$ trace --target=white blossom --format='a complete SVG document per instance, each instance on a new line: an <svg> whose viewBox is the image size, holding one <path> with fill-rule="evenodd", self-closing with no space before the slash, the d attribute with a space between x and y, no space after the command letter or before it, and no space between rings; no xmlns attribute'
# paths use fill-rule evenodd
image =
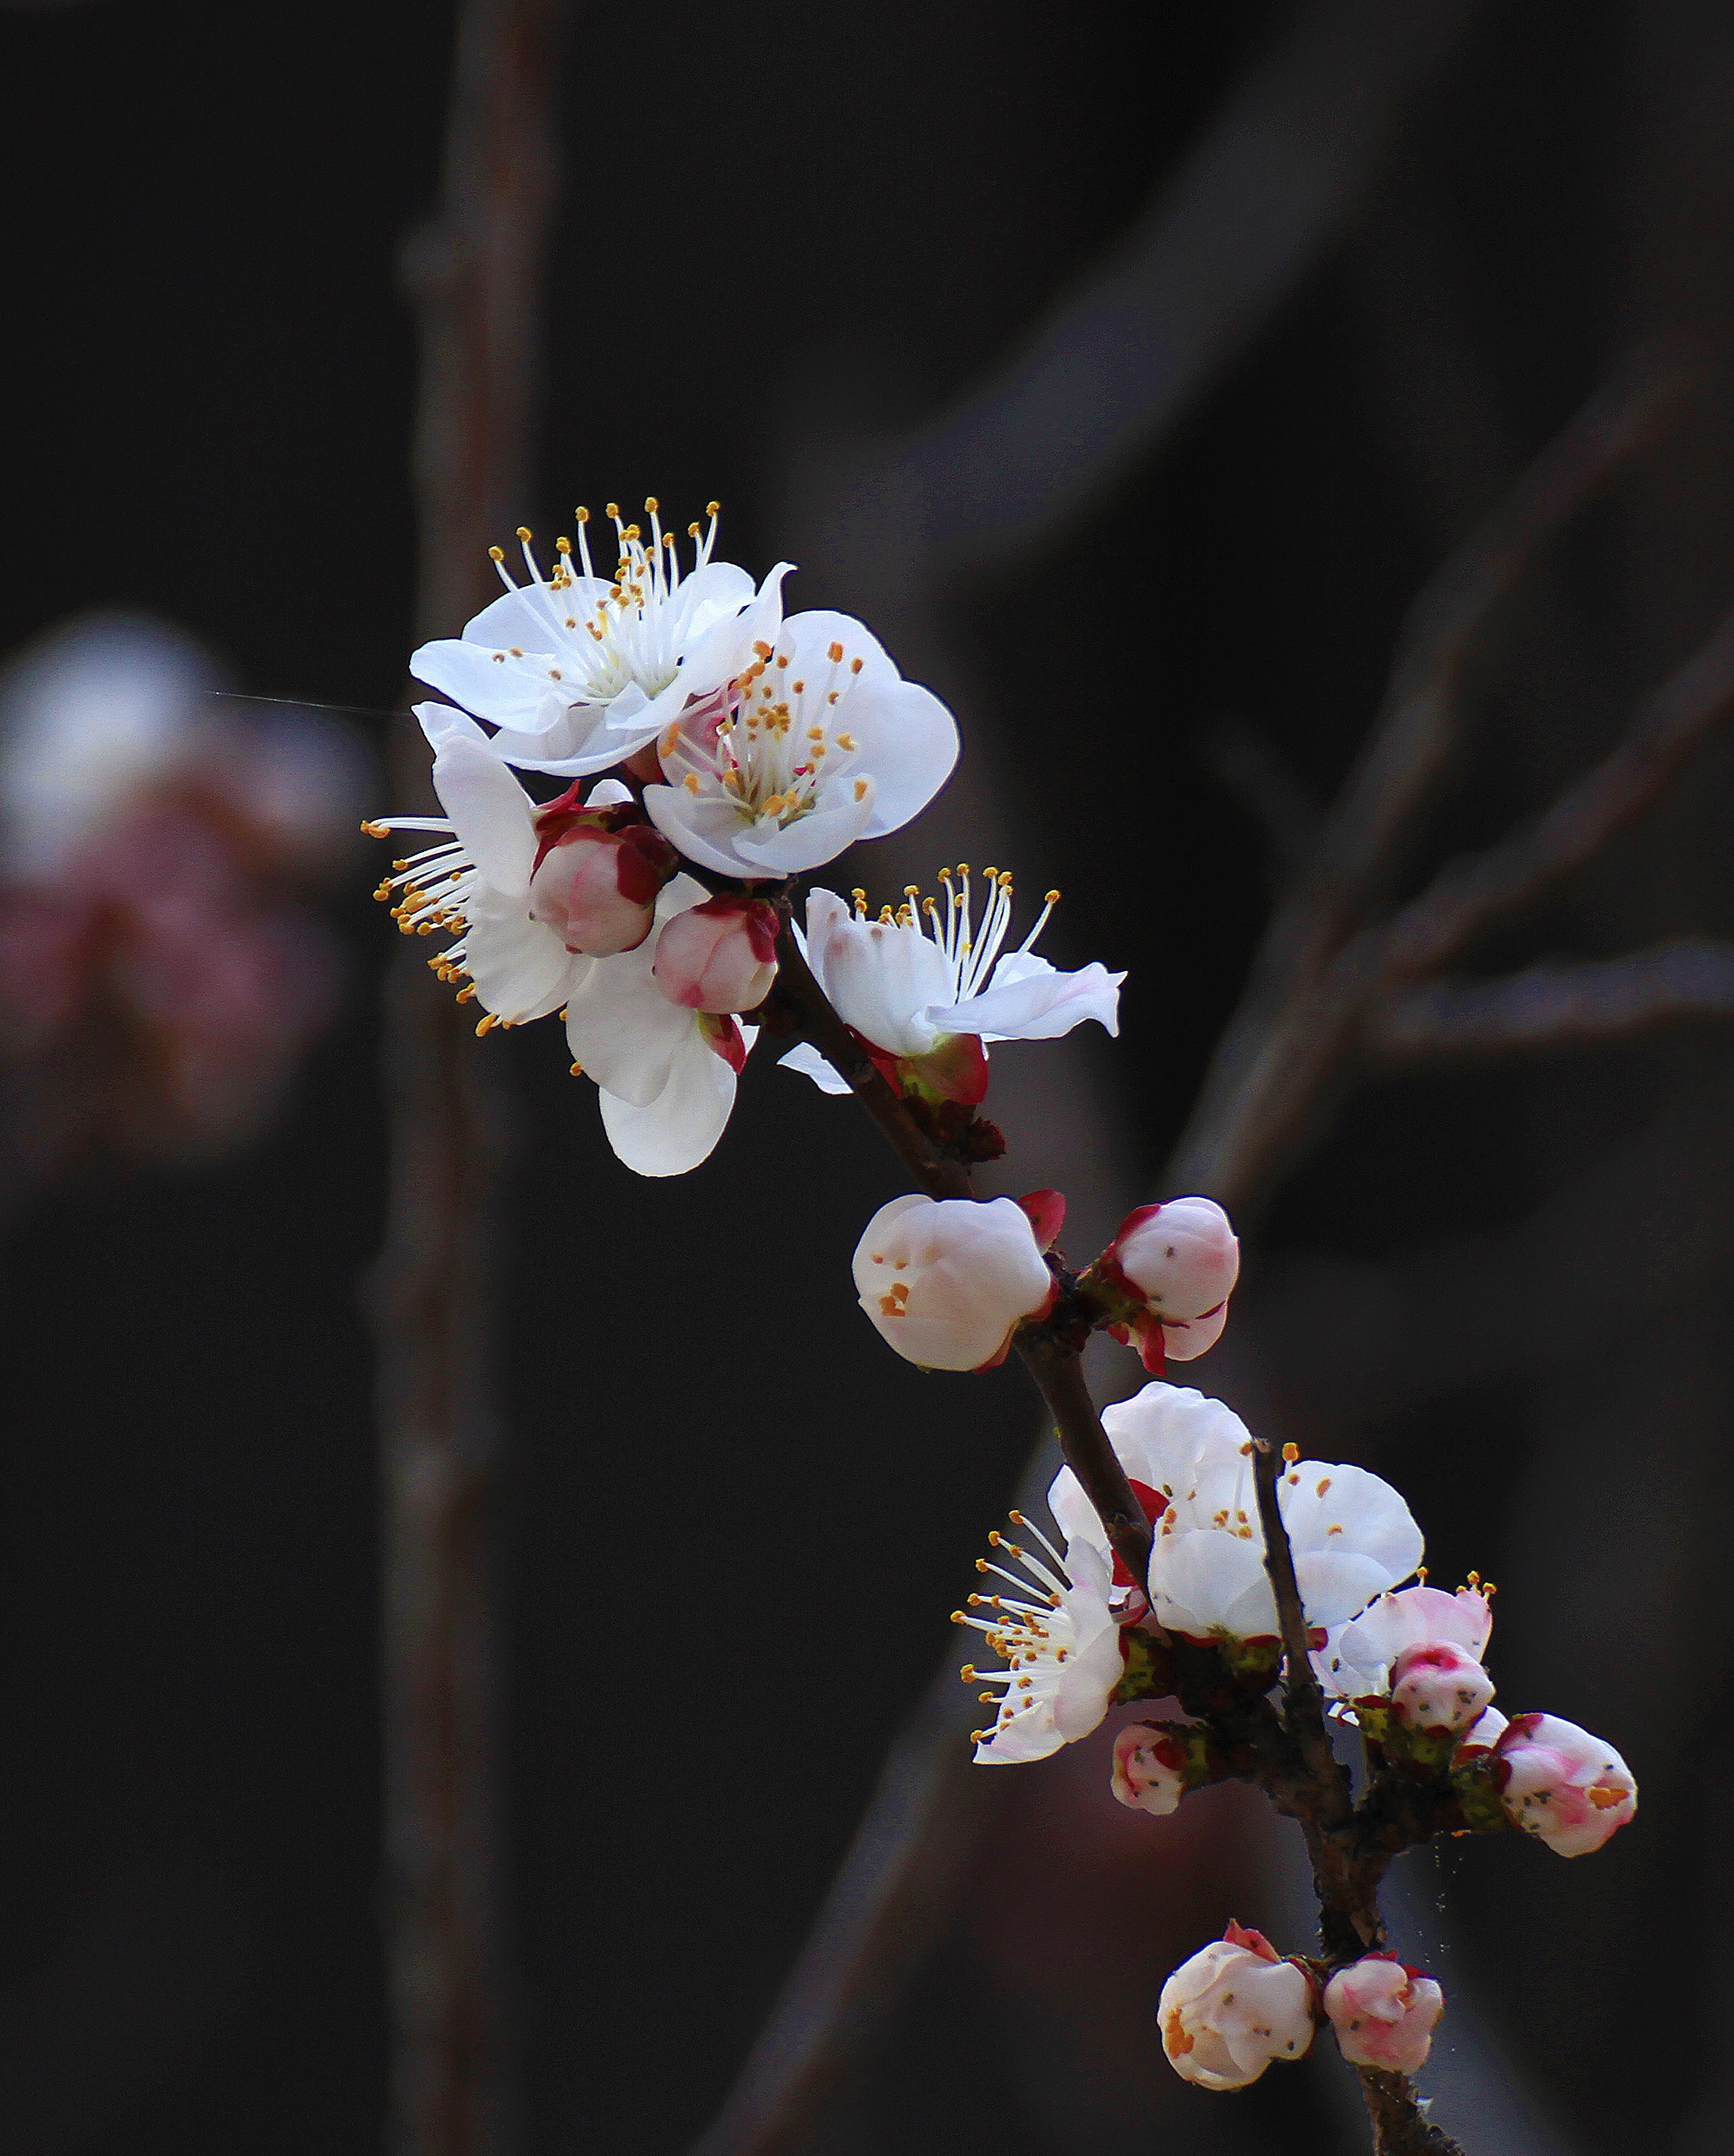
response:
<svg viewBox="0 0 1734 2156"><path fill-rule="evenodd" d="M1600 1849L1617 1829L1636 1815L1637 1783L1623 1758L1612 1746L1563 1718L1546 1714L1529 1714L1513 1718L1498 1738L1494 1755L1503 1802L1512 1822L1563 1856L1576 1856Z"/></svg>
<svg viewBox="0 0 1734 2156"><path fill-rule="evenodd" d="M1435 1981L1385 1954L1369 1954L1335 1973L1325 1988L1321 2004L1334 2029L1342 2055L1351 2064L1413 2075L1424 2064L1444 2004L1443 1991Z"/></svg>
<svg viewBox="0 0 1734 2156"><path fill-rule="evenodd" d="M579 511L577 567L569 541L558 541L557 566L545 574L531 550L531 533L518 532L529 581L515 583L498 548L492 550L506 591L466 624L460 638L430 642L413 654L410 670L419 679L498 730L492 739L500 756L523 768L570 776L601 771L621 762L649 742L693 700L714 696L750 664L754 643L777 635L781 615L780 583L789 564L780 564L757 591L746 571L711 557L715 533L714 504L702 537L694 525L695 566L682 577L675 538L662 531L659 511L652 502L649 544L637 525L624 525L612 505L620 553L612 578L595 575L589 553L586 511Z"/></svg>
<svg viewBox="0 0 1734 2156"><path fill-rule="evenodd" d="M996 1560L978 1560L978 1572L995 1574L1014 1591L973 1594L952 1620L982 1632L986 1645L1006 1665L995 1671L963 1666L963 1680L994 1687L981 1697L997 1710L991 1727L973 1733L977 1764L1021 1763L1041 1758L1092 1732L1101 1722L1125 1668L1118 1626L1110 1609L1108 1569L1099 1553L1087 1545L1061 1553L1033 1522L1014 1512L1014 1528L1040 1546L1034 1549L995 1533L989 1537L992 1548L1022 1568L1023 1578Z"/></svg>
<svg viewBox="0 0 1734 2156"><path fill-rule="evenodd" d="M1059 971L1033 948L1059 895L1050 891L1041 913L1017 948L1005 950L1013 915L1010 874L988 870L980 918L975 917L969 870L941 870L943 896L937 900L908 892L901 907L869 918L864 893L857 892L853 909L829 890L814 889L807 898L805 933L797 938L820 986L844 1022L887 1057L917 1059L928 1057L955 1035L987 1042L1056 1039L1090 1019L1117 1035L1118 990L1125 977L1094 961L1077 972ZM848 1085L818 1052L805 1043L780 1059L833 1095L848 1092Z"/></svg>
<svg viewBox="0 0 1734 2156"><path fill-rule="evenodd" d="M1202 1638L1273 1637L1280 1631L1258 1521L1250 1436L1242 1422L1219 1401L1157 1381L1104 1413L1104 1427L1153 1525L1153 1541L1147 1585L1152 1612L1164 1627ZM1414 1571L1424 1553L1423 1536L1400 1494L1376 1475L1353 1465L1299 1461L1285 1469L1277 1490L1309 1627L1323 1631L1340 1624ZM1061 1471L1050 1491L1050 1505L1065 1534L1107 1549L1106 1537L1069 1468Z"/></svg>
<svg viewBox="0 0 1734 2156"><path fill-rule="evenodd" d="M1157 2013L1165 2055L1181 2077L1209 2090L1241 2089L1258 2079L1274 2060L1302 2057L1310 2048L1314 2030L1313 1983L1304 1970L1279 1957L1261 1933L1232 1923L1224 1939L1202 1949L1172 1973L1163 1988Z"/></svg>
<svg viewBox="0 0 1734 2156"><path fill-rule="evenodd" d="M989 1365L1004 1355L1016 1324L1046 1309L1055 1287L1027 1214L1012 1199L940 1201L914 1194L888 1202L871 1219L855 1252L852 1272L863 1308L879 1332L901 1355L923 1367L968 1371Z"/></svg>
<svg viewBox="0 0 1734 2156"><path fill-rule="evenodd" d="M661 732L656 749L666 781L645 789L646 811L683 856L714 873L752 879L780 878L818 867L857 841L897 830L927 804L951 772L959 749L955 720L930 691L903 681L875 638L857 622L838 613L815 611L798 615L759 636L732 694L693 706Z"/></svg>

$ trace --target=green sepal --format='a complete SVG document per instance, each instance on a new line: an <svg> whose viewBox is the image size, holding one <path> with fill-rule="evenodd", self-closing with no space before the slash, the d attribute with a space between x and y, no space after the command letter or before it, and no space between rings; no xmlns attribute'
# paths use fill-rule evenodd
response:
<svg viewBox="0 0 1734 2156"><path fill-rule="evenodd" d="M1449 1778L1466 1827L1474 1832L1496 1832L1508 1829L1510 1824L1495 1775L1496 1761L1492 1753L1477 1753L1454 1765Z"/></svg>
<svg viewBox="0 0 1734 2156"><path fill-rule="evenodd" d="M1168 1697L1174 1688L1171 1657L1166 1639L1133 1626L1121 1632L1121 1645L1125 1665L1124 1672L1111 1697L1117 1703Z"/></svg>

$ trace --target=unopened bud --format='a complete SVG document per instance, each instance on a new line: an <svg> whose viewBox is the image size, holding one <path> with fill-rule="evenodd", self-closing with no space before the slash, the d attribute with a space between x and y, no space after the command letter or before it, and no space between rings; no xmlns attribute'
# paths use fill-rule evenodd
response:
<svg viewBox="0 0 1734 2156"><path fill-rule="evenodd" d="M1314 2031L1314 1983L1294 1962L1281 1960L1261 1934L1231 1923L1224 1940L1205 1947L1175 1970L1163 1988L1157 2012L1164 2053L1182 2078L1210 2090L1234 2090L1253 2083L1274 2060L1299 2058L1309 2049Z"/></svg>
<svg viewBox="0 0 1734 2156"><path fill-rule="evenodd" d="M1596 1851L1636 1814L1636 1781L1620 1755L1613 1747L1564 1719L1545 1714L1529 1714L1512 1719L1500 1736L1494 1751L1494 1772L1508 1819L1568 1858Z"/></svg>
<svg viewBox="0 0 1734 2156"><path fill-rule="evenodd" d="M661 931L652 970L658 986L671 1001L703 1013L723 1013L753 1010L764 1000L775 978L776 913L766 902L726 894L675 915Z"/></svg>
<svg viewBox="0 0 1734 2156"><path fill-rule="evenodd" d="M1190 1195L1135 1209L1118 1231L1110 1250L1125 1280L1144 1297L1151 1311L1165 1321L1194 1319L1223 1303L1237 1282L1240 1251L1226 1212L1211 1199Z"/></svg>
<svg viewBox="0 0 1734 2156"><path fill-rule="evenodd" d="M1013 1199L936 1201L913 1194L892 1202L876 1213L855 1252L852 1271L864 1310L884 1339L907 1358L925 1367L966 1371L989 1366L1003 1358L1017 1324L1049 1308L1056 1289L1027 1215Z"/></svg>
<svg viewBox="0 0 1734 2156"><path fill-rule="evenodd" d="M1412 1728L1463 1732L1476 1723L1492 1698L1495 1688L1482 1664L1463 1647L1445 1641L1416 1647L1402 1654L1392 1667L1391 1700L1398 1718Z"/></svg>
<svg viewBox="0 0 1734 2156"><path fill-rule="evenodd" d="M1413 2075L1424 2064L1444 2001L1437 1983L1385 1954L1367 1955L1333 1976L1323 1994L1323 2007L1333 2027L1343 2057L1352 2064Z"/></svg>
<svg viewBox="0 0 1734 2156"><path fill-rule="evenodd" d="M648 825L635 825L616 832L589 822L574 824L544 850L530 884L530 915L559 934L569 950L594 957L611 956L638 947L650 932L657 895L678 863L666 841Z"/></svg>
<svg viewBox="0 0 1734 2156"><path fill-rule="evenodd" d="M1129 1808L1140 1808L1159 1817L1175 1812L1187 1789L1185 1747L1180 1741L1151 1724L1131 1723L1117 1733L1113 1747L1111 1788L1116 1799Z"/></svg>

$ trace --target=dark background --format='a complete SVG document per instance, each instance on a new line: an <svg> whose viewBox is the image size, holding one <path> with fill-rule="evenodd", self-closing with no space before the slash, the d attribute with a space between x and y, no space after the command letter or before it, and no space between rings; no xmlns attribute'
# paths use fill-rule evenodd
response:
<svg viewBox="0 0 1734 2156"><path fill-rule="evenodd" d="M530 524L577 500L721 498L725 553L802 563L796 603L863 613L958 709L967 740L954 799L922 828L838 873L889 889L965 837L1014 848L1026 889L1062 885L1052 956L1131 969L1118 1047L1008 1050L1011 1187L1060 1181L1079 1255L1151 1195L1267 911L1270 850L1221 772L1218 722L1251 721L1327 798L1363 737L1419 583L1638 335L1688 325L1717 356L1708 384L1662 446L1551 557L1474 679L1477 725L1447 804L1421 837L1417 872L1501 830L1613 739L1633 698L1705 635L1732 584L1727 377L1718 372L1734 290L1734 23L1711 0L1493 0L1459 16L1393 105L1390 137L1288 288L1227 341L1077 515L956 574L898 539L861 477L875 440L918 429L990 377L1156 203L1249 71L1331 19L1351 44L1379 46L1379 10L884 2L870 10L668 2L653 17L570 9L545 422ZM381 1228L376 986L388 929L360 856L344 903L350 1000L271 1139L211 1170L62 1187L13 1224L3 1259L11 1412L0 1561L0 2145L36 2156L371 2152L381 2145L386 2038L378 1931L377 1497L362 1280ZM899 1717L952 1646L945 1622L987 1528L1013 1496L1034 1419L1011 1377L923 1379L883 1356L852 1304L846 1260L862 1221L900 1187L847 1109L764 1062L714 1162L672 1184L636 1181L613 1161L559 1043L542 1030L479 1048L510 1074L515 1161L501 1286L511 1474L508 1580L511 1860L522 2036L518 2146L664 2155L693 2137L725 2094L864 1803ZM1729 1053L1707 1028L1507 1069L1440 1072L1357 1095L1250 1238L1238 1345L1200 1372L1271 1433L1395 1474L1429 1527L1437 1579L1478 1564L1503 1584L1494 1669L1504 1705L1544 1705L1607 1731L1645 1788L1640 1823L1590 1864L1522 1846L1470 1848L1415 1890L1417 1924L1449 1987L1519 2094L1474 2148L1698 2154L1717 2146L1731 1883L1723 1545L1730 1371ZM414 566L407 475L414 353L394 263L437 181L450 10L304 0L288 10L96 0L0 14L0 155L16 375L7 413L8 649L70 612L143 606L186 626L265 694L393 707L401 690ZM1177 2088L1157 2056L1150 2012L1165 1971L1231 1914L1287 1923L1281 1873L1251 1858L1223 1876L1231 1795L1200 1801L1203 1825L1130 1821L1107 1801L1100 1742L1019 1778L982 1777L975 1856L934 1951L813 2146L1027 2152L1356 2146L1324 2062L1209 2101ZM1731 927L1726 750L1712 750L1664 815L1482 959L1489 967ZM1280 173L1250 184L1223 251L1281 220Z"/></svg>

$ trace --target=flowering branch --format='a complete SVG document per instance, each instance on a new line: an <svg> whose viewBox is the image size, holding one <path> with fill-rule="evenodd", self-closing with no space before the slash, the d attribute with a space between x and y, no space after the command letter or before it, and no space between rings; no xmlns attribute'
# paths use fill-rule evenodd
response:
<svg viewBox="0 0 1734 2156"><path fill-rule="evenodd" d="M1116 1704L1176 1698L1190 1720L1125 1723L1114 1736L1111 1790L1121 1803L1161 1816L1212 1781L1245 1780L1303 1828L1320 1900L1321 1955L1287 1957L1237 1924L1170 1976L1157 2010L1164 2052L1182 2076L1209 2089L1242 2088L1328 2028L1367 2086L1381 2149L1450 2150L1424 2122L1404 2077L1424 2062L1444 2001L1437 1983L1387 1954L1377 1890L1393 1855L1444 1830L1527 1828L1568 1855L1596 1848L1635 1811L1635 1785L1613 1748L1550 1716L1500 1716L1483 1660L1492 1619L1477 1579L1455 1597L1412 1586L1425 1542L1401 1495L1367 1470L1264 1445L1218 1400L1167 1382L1168 1365L1206 1353L1227 1325L1240 1247L1221 1205L1200 1195L1137 1207L1082 1272L1055 1251L1066 1202L1056 1190L980 1199L971 1168L1006 1150L979 1110L989 1087L988 1043L1055 1039L1088 1019L1117 1032L1120 975L1097 963L1064 974L1033 950L1057 892L1014 948L1010 874L942 869L940 894L880 910L816 887L794 922L797 884L851 844L907 823L944 783L957 753L955 723L931 693L905 681L863 624L833 613L783 616L782 567L759 583L713 554L717 525L690 524L691 569L649 497L647 529L609 505L618 550L611 579L596 574L583 509L546 570L520 530L526 583L492 549L505 589L464 631L415 653L413 671L461 703L420 706L443 816L378 823L434 835L381 885L404 933L447 936L433 970L485 1007L479 1032L558 1013L616 1155L642 1175L681 1174L715 1147L760 1032L790 1042L781 1064L864 1105L916 1185L868 1221L851 1261L862 1312L895 1352L924 1370L981 1371L1018 1355L1053 1414L1066 1463L1047 1494L1053 1530L1016 1511L975 1567L981 1585L953 1615L992 1660L961 1670L990 1713L971 1739L981 1764L1020 1764L1090 1736ZM1364 928L1319 967L1303 954L1302 1029L1272 1036L1286 1092L1314 1098L1430 917L1503 904L1520 878L1453 871L1385 928ZM1594 773L1528 854L1555 863L1630 812L1705 729L1734 658L1687 669L1613 780ZM1136 1349L1153 1382L1098 1415L1083 1376L1082 1352L1098 1330ZM1369 1772L1359 1805L1329 1740L1324 1697L1361 1729ZM1437 737L1442 707L1410 701L1410 745ZM570 782L539 799L517 770Z"/></svg>

